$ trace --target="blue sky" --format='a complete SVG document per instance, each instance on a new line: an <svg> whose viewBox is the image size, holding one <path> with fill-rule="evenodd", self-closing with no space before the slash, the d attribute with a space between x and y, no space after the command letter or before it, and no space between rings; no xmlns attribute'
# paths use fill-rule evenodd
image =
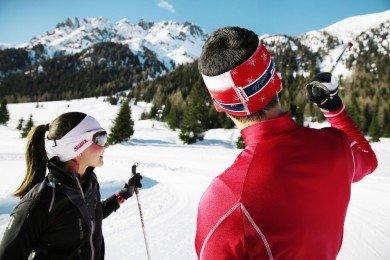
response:
<svg viewBox="0 0 390 260"><path fill-rule="evenodd" d="M123 18L127 18L132 22L136 22L141 18L151 21L167 20L184 21L192 21L210 33L217 28L230 25L235 25L251 29L260 34L277 34L281 33L293 35L297 35L315 29L319 29L350 16L384 11L390 9L390 0L328 0L324 1L308 0L251 1L247 0L125 0L65 0L0 0L0 43L24 43L33 37L53 28L59 22L64 20L68 17L93 17L102 16L112 21L116 21Z"/></svg>

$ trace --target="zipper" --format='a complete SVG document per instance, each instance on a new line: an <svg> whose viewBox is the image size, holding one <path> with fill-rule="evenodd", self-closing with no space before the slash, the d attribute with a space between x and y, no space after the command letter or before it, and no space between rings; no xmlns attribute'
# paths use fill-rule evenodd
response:
<svg viewBox="0 0 390 260"><path fill-rule="evenodd" d="M51 201L48 212L50 213L52 211L55 199L55 183L54 181L50 184L52 184L52 196Z"/></svg>
<svg viewBox="0 0 390 260"><path fill-rule="evenodd" d="M91 220L91 232L90 239L91 255L91 260L95 259L94 258L94 254L95 254L94 250L93 241L93 235L95 227L95 224L92 218Z"/></svg>
<svg viewBox="0 0 390 260"><path fill-rule="evenodd" d="M80 191L83 198L85 200L84 192L83 191L81 185L77 176L74 176L74 178L75 178Z"/></svg>
<svg viewBox="0 0 390 260"><path fill-rule="evenodd" d="M82 222L81 218L78 218L79 222L79 229L80 243L82 242L84 237L83 230ZM79 246L78 250L78 254L81 260L81 249Z"/></svg>
<svg viewBox="0 0 390 260"><path fill-rule="evenodd" d="M93 244L93 236L95 228L95 224L93 220L93 218L90 219L91 227L91 232L89 242L90 242L91 254L91 260L95 259L94 258L95 250ZM74 177L76 180L78 186L80 190L80 191L85 203L86 203L85 198L85 196L83 191L79 180L77 176L74 176Z"/></svg>

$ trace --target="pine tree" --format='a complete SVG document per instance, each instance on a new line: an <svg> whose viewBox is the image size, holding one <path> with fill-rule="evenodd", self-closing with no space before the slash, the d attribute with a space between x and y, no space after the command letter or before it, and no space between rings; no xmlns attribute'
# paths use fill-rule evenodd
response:
<svg viewBox="0 0 390 260"><path fill-rule="evenodd" d="M23 128L21 133L21 137L23 138L27 137L27 136L29 132L32 128L34 126L33 117L32 119L32 114L30 114L30 116L27 122L26 121L26 125Z"/></svg>
<svg viewBox="0 0 390 260"><path fill-rule="evenodd" d="M4 99L1 101L0 110L0 124L2 124L6 125L9 120L9 113L7 107L7 103L6 99Z"/></svg>
<svg viewBox="0 0 390 260"><path fill-rule="evenodd" d="M365 105L363 110L362 117L362 121L361 126L362 124L362 129L363 133L368 133L370 125L371 125L372 117L372 115L369 109L369 106L367 105Z"/></svg>
<svg viewBox="0 0 390 260"><path fill-rule="evenodd" d="M168 100L170 101L170 109L168 113L165 118L165 120L170 128L174 130L181 127L181 120L182 122L184 112L186 108L186 105L183 99L182 94L180 90L177 90L176 92L172 94Z"/></svg>
<svg viewBox="0 0 390 260"><path fill-rule="evenodd" d="M383 136L386 137L390 137L390 110L387 110L386 108L385 116L384 125L385 123L383 130Z"/></svg>
<svg viewBox="0 0 390 260"><path fill-rule="evenodd" d="M167 114L166 121L169 127L173 130L180 127L180 123L182 119L183 115L182 113L176 105L172 105L168 115Z"/></svg>
<svg viewBox="0 0 390 260"><path fill-rule="evenodd" d="M242 136L240 136L236 142L236 148L240 149L244 149L245 147L245 145L244 140Z"/></svg>
<svg viewBox="0 0 390 260"><path fill-rule="evenodd" d="M119 143L123 141L128 141L133 134L134 132L134 128L133 130L134 123L132 119L131 118L131 111L129 105L129 101L125 100L122 104L120 108L119 112L114 122L114 126L111 129L111 133L109 134L108 141L110 144L114 144Z"/></svg>
<svg viewBox="0 0 390 260"><path fill-rule="evenodd" d="M190 93L188 97L188 103L186 111L185 110L183 121L181 127L181 131L179 136L181 140L185 143L189 144L194 143L198 140L203 140L205 128L204 122L205 123L207 119L207 108L204 103L204 101L201 96L200 84L194 84Z"/></svg>
<svg viewBox="0 0 390 260"><path fill-rule="evenodd" d="M22 130L23 126L24 120L23 118L20 118L18 122L18 124L16 128L18 130Z"/></svg>
<svg viewBox="0 0 390 260"><path fill-rule="evenodd" d="M149 113L150 118L156 118L157 116L158 109L157 109L156 105L153 105Z"/></svg>
<svg viewBox="0 0 390 260"><path fill-rule="evenodd" d="M110 104L113 105L117 105L118 101L118 98L114 96L110 96L107 98Z"/></svg>
<svg viewBox="0 0 390 260"><path fill-rule="evenodd" d="M371 141L376 142L380 140L379 138L381 137L380 129L378 121L377 116L374 116L371 123L369 130L369 133L371 137Z"/></svg>
<svg viewBox="0 0 390 260"><path fill-rule="evenodd" d="M348 113L349 115L358 127L360 130L361 128L362 121L361 118L361 110L357 100L356 95L352 94L351 103L348 107Z"/></svg>
<svg viewBox="0 0 390 260"><path fill-rule="evenodd" d="M301 108L295 104L291 103L290 106L291 115L293 116L297 124L302 125L303 125L304 117L303 112Z"/></svg>

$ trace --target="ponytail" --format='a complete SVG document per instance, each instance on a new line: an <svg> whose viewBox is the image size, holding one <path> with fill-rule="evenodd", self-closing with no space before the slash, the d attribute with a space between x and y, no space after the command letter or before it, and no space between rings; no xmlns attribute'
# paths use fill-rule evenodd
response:
<svg viewBox="0 0 390 260"><path fill-rule="evenodd" d="M45 146L45 133L48 129L48 125L40 125L30 130L27 136L26 163L27 168L25 177L19 188L15 191L14 195L21 198L31 190L36 184L41 182L44 180L46 173L46 163L48 158L46 153Z"/></svg>

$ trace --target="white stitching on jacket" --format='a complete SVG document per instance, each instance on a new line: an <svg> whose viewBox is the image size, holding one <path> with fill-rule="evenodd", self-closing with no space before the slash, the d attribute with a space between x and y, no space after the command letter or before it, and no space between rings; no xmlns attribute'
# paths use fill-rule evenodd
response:
<svg viewBox="0 0 390 260"><path fill-rule="evenodd" d="M355 158L354 153L352 147L352 146L356 144L358 142L354 142L350 145L351 151L351 152L353 163L353 168L352 181L354 178L356 169Z"/></svg>
<svg viewBox="0 0 390 260"><path fill-rule="evenodd" d="M273 256L268 242L265 236L261 231L260 229L256 224L243 204L240 203L241 207L242 210L249 221L251 223L253 227L259 235L266 248L268 256L270 260L273 260Z"/></svg>
<svg viewBox="0 0 390 260"><path fill-rule="evenodd" d="M206 237L204 241L200 252L200 257L198 258L202 259L203 253L206 245L211 236L222 222L236 209L240 206L240 203L237 203L222 216L213 227L209 232Z"/></svg>
<svg viewBox="0 0 390 260"><path fill-rule="evenodd" d="M215 231L224 220L239 207L240 207L251 224L256 231L259 235L262 241L266 248L267 253L270 260L273 260L273 256L268 242L265 236L261 231L254 221L245 207L242 203L237 203L231 208L221 217L219 219L217 222L209 232L206 237L202 245L199 257L199 259L203 259L203 253L207 243Z"/></svg>

